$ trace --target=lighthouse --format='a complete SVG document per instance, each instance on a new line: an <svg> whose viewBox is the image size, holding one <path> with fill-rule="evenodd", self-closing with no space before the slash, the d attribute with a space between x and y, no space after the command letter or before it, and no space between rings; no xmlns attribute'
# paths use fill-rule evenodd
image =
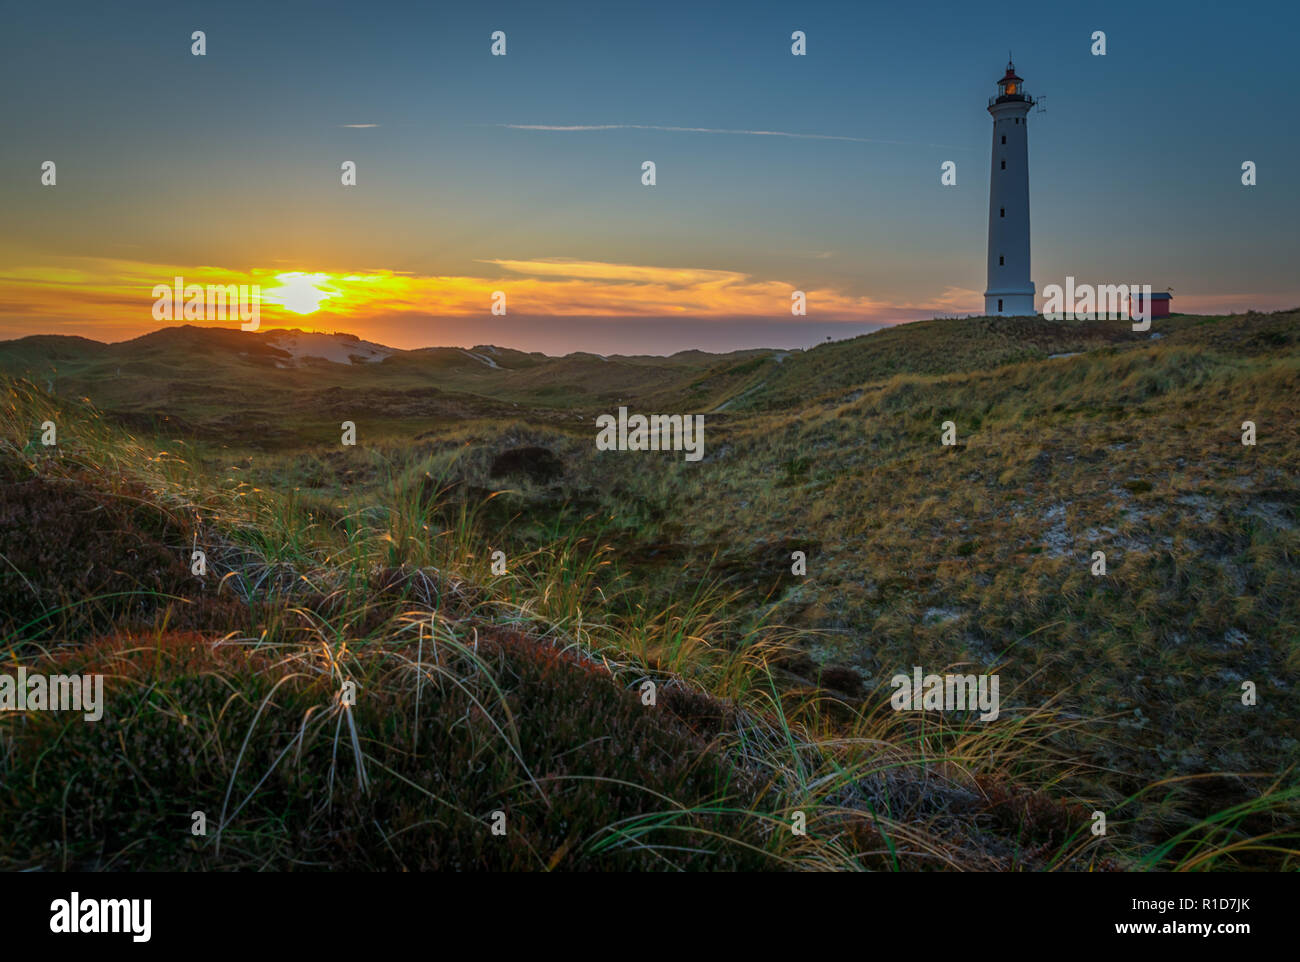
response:
<svg viewBox="0 0 1300 962"><path fill-rule="evenodd" d="M1027 117L1034 103L1009 61L1004 77L997 82L998 94L989 99L988 112L993 116L993 129L985 307L986 315L1034 315L1034 285L1031 279Z"/></svg>

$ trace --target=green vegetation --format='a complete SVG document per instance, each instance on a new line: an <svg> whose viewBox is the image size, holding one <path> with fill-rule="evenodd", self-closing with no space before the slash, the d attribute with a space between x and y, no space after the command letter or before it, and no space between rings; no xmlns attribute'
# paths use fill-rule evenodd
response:
<svg viewBox="0 0 1300 962"><path fill-rule="evenodd" d="M0 714L0 867L18 868L545 869L1294 869L1300 849L1295 690L1300 681L1300 576L1297 572L1297 313L1170 320L1157 341L1116 326L982 318L909 325L771 360L768 352L627 359L492 352L497 369L458 351L402 352L376 364L290 363L256 335L182 327L120 346L49 337L0 344L0 367L11 373L0 417L0 578L4 668L106 674L105 720L38 712ZM623 403L638 411L715 411L706 418L705 460L691 465L673 453L596 452L592 417ZM892 711L890 677L923 669L1000 674L1002 715ZM338 444L343 419L357 423L357 447ZM208 836L190 835L191 812L206 812ZM207 575L189 573L193 548L206 551ZM39 443L44 420L58 425L57 448ZM1241 421L1255 421L1260 443L1241 445ZM944 420L957 424L958 445L939 445ZM1241 705L1241 681L1256 683L1258 705ZM1089 832L1093 811L1107 812L1106 837ZM791 574L792 552L807 553L807 576ZM1089 573L1095 550L1106 552L1106 576ZM492 835L493 812L505 813L507 835Z"/></svg>

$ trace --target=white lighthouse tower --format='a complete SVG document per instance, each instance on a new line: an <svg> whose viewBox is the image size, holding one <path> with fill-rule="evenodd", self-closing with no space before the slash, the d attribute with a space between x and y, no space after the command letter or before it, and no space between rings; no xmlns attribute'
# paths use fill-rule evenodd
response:
<svg viewBox="0 0 1300 962"><path fill-rule="evenodd" d="M997 82L998 94L989 100L988 110L993 118L993 132L989 213L987 286L985 294L985 312L989 315L1013 316L1034 314L1034 285L1031 279L1029 190L1027 136L1027 115L1034 104L1009 61L1005 76Z"/></svg>

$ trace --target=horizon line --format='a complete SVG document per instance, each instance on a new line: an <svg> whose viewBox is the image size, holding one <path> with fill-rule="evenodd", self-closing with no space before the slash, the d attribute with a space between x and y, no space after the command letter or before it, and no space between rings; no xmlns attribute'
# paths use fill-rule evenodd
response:
<svg viewBox="0 0 1300 962"><path fill-rule="evenodd" d="M664 354L649 352L627 354L598 352L593 350L577 350L556 354L485 342L473 343L468 347L488 347L551 358L561 358L583 354L605 358L663 357L668 358L687 353L707 354L715 356L762 351L805 353L825 343L838 343L872 335L891 328L933 321L959 321L986 318L1009 321L1014 318L995 315L968 313L899 320L891 322L835 321L829 320L818 323L872 326L871 330L841 338L830 338L806 348L770 346L739 348L728 351L712 351L701 348L687 348ZM433 350L465 351L465 347L453 344L431 344L410 348L395 347L345 330L309 330L297 327L261 327L249 332L236 327L187 322L162 326L146 332L117 340L103 340L78 334L34 333L0 340L0 347L34 338L64 338L84 340L107 347L121 345L168 331L191 329L198 331L224 331L238 335L298 334L312 336L335 337L342 336L378 346L395 353L410 353ZM1299 306L1268 311L1258 311L1252 308L1221 313L1175 312L1170 317L1230 318L1252 314L1285 314L1300 311ZM782 321L768 318L737 318L721 321L714 319L708 323L734 323L739 322L777 324ZM1043 313L1016 316L1047 320ZM1076 319L1070 321L1051 320L1050 323L1079 323ZM1105 321L1104 317L1084 321Z"/></svg>

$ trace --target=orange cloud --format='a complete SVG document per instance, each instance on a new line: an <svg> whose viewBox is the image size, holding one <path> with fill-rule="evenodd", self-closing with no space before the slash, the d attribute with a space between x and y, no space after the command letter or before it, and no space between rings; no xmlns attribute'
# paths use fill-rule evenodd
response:
<svg viewBox="0 0 1300 962"><path fill-rule="evenodd" d="M509 314L520 316L750 318L790 319L791 292L804 290L810 318L826 321L885 322L936 312L979 310L978 293L950 288L925 304L901 304L816 285L799 285L785 279L761 279L742 272L701 268L636 265L553 258L483 261L497 276L442 276L383 270L336 274L311 270L257 269L242 272L211 266L180 266L100 258L66 258L45 266L0 269L0 326L16 333L75 331L96 336L133 336L159 327L152 314L154 286L181 276L186 284L215 285L241 284L260 287L262 325L364 330L367 318L406 313L453 317L486 315L497 291L505 292Z"/></svg>

